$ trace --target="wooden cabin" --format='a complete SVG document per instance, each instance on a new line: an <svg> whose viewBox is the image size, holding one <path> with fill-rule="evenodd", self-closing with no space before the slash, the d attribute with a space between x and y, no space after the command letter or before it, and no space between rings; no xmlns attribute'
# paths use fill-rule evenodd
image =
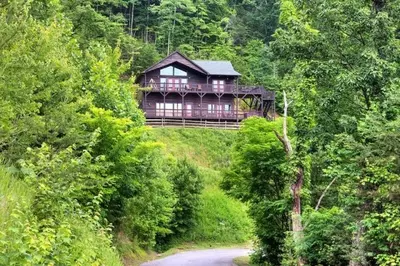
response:
<svg viewBox="0 0 400 266"><path fill-rule="evenodd" d="M238 122L250 116L259 116L271 119L274 107L275 92L265 90L262 86L239 85L240 73L234 70L232 64L228 61L191 60L179 52L174 52L159 62L145 70L139 77L140 86L144 88L141 103L141 107L145 113L146 118L151 119L161 118L191 120L225 121Z"/></svg>

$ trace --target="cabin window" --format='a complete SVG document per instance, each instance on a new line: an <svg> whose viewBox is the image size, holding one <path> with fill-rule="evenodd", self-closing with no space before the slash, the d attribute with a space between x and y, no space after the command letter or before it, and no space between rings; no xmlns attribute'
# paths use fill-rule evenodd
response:
<svg viewBox="0 0 400 266"><path fill-rule="evenodd" d="M164 114L164 104L162 103L156 103L156 116L163 116Z"/></svg>
<svg viewBox="0 0 400 266"><path fill-rule="evenodd" d="M177 68L174 68L174 76L187 76L187 72L181 70Z"/></svg>
<svg viewBox="0 0 400 266"><path fill-rule="evenodd" d="M225 112L230 113L232 109L231 108L231 104L225 104L224 109Z"/></svg>
<svg viewBox="0 0 400 266"><path fill-rule="evenodd" d="M182 104L180 103L156 103L156 116L159 116L163 117L164 115L164 108L165 110L165 117L168 117L181 116L182 112Z"/></svg>
<svg viewBox="0 0 400 266"><path fill-rule="evenodd" d="M225 85L225 81L223 80L213 80L213 91L216 92L224 92Z"/></svg>
<svg viewBox="0 0 400 266"><path fill-rule="evenodd" d="M167 79L165 78L160 78L160 90L163 91L164 91L166 87Z"/></svg>
<svg viewBox="0 0 400 266"><path fill-rule="evenodd" d="M187 72L184 71L178 68L171 66L169 66L160 70L160 75L165 76L187 76Z"/></svg>
<svg viewBox="0 0 400 266"><path fill-rule="evenodd" d="M182 112L182 104L180 103L174 103L174 110L173 112L174 116L181 116Z"/></svg>
<svg viewBox="0 0 400 266"><path fill-rule="evenodd" d="M215 106L212 104L208 104L208 113L214 113L215 111Z"/></svg>
<svg viewBox="0 0 400 266"><path fill-rule="evenodd" d="M173 68L172 66L168 66L168 67L161 69L160 72L161 75L169 76L173 76Z"/></svg>
<svg viewBox="0 0 400 266"><path fill-rule="evenodd" d="M188 79L184 78L167 78L166 81L168 81L164 84L164 88L167 87L167 90L170 91L179 91L185 89L187 85L188 81Z"/></svg>
<svg viewBox="0 0 400 266"><path fill-rule="evenodd" d="M217 104L208 104L208 113L211 114L217 114L215 115L220 116L222 112L223 108L222 110L223 105Z"/></svg>

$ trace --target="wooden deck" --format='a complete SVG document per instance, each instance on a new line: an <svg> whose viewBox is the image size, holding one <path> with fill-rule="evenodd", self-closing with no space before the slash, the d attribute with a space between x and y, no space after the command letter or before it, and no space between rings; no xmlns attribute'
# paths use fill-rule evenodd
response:
<svg viewBox="0 0 400 266"><path fill-rule="evenodd" d="M201 120L179 119L175 119L159 118L157 119L146 119L146 125L153 127L170 127L181 128L179 127L186 128L202 128L215 129L232 130L236 130L240 128L240 124L236 122L232 122L224 121L222 122L205 120L199 121Z"/></svg>
<svg viewBox="0 0 400 266"><path fill-rule="evenodd" d="M190 93L194 93L201 94L205 93L222 94L234 94L242 96L247 94L250 95L258 95L263 96L263 100L274 100L275 96L275 93L271 91L266 91L263 87L259 86L250 86L231 84L226 84L222 87L216 87L212 84L198 84L194 83L182 84L158 83L151 83L147 84L141 84L145 91L158 92L165 92Z"/></svg>
<svg viewBox="0 0 400 266"><path fill-rule="evenodd" d="M151 118L158 119L156 118L177 119L216 120L221 121L237 121L237 122L252 116L258 116L262 117L263 115L262 111L250 110L247 111L237 110L226 111L222 110L215 110L211 111L206 108L180 109L182 108L172 109L157 109L146 106L143 109L146 114L146 118Z"/></svg>

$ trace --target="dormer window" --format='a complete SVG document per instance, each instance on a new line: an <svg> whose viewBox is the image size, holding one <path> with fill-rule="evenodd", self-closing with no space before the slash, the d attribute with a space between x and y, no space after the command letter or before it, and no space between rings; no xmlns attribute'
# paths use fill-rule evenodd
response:
<svg viewBox="0 0 400 266"><path fill-rule="evenodd" d="M184 71L178 68L171 66L169 66L160 70L160 75L165 76L187 76L187 72Z"/></svg>

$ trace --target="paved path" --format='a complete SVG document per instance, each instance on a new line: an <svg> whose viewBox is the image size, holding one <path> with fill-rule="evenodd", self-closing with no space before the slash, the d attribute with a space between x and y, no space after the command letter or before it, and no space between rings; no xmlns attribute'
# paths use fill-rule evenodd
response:
<svg viewBox="0 0 400 266"><path fill-rule="evenodd" d="M233 259L240 256L244 256L250 254L251 251L248 249L208 249L210 250L205 250L189 251L180 253L173 255L160 259L142 264L141 266L230 266L234 265L233 263Z"/></svg>

